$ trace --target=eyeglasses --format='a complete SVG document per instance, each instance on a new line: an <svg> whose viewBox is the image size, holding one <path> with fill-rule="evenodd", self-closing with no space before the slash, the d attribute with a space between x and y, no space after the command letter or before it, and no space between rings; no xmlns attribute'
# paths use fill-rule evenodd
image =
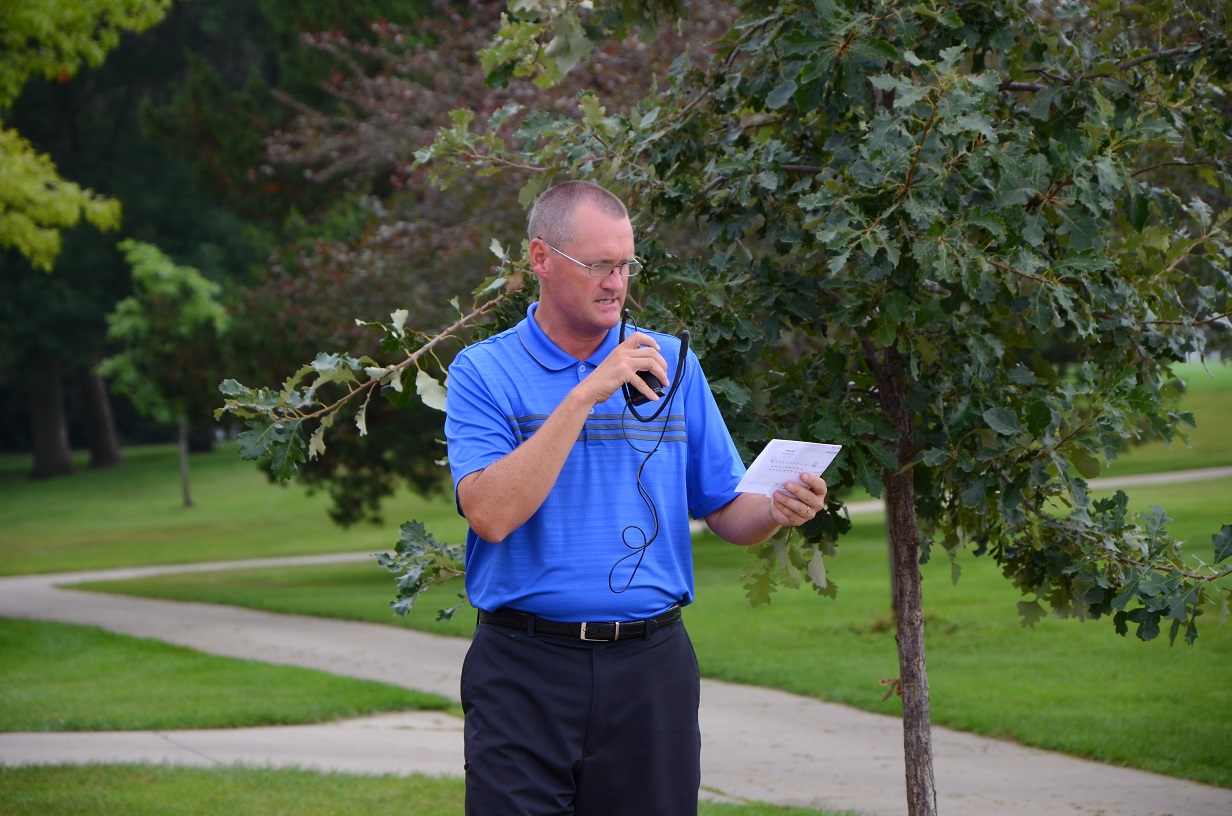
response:
<svg viewBox="0 0 1232 816"><path fill-rule="evenodd" d="M636 259L617 263L606 263L586 264L572 257L544 241L545 245L562 256L587 270L591 277L606 277L614 271L625 277L631 277L637 275L643 267L642 263Z"/></svg>

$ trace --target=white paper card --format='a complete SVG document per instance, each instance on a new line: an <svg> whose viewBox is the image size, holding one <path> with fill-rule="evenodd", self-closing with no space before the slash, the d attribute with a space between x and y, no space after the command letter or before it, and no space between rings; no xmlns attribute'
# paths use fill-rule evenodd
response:
<svg viewBox="0 0 1232 816"><path fill-rule="evenodd" d="M738 492L760 493L769 496L782 489L785 483L791 481L799 483L800 474L806 472L820 476L842 450L840 445L773 439L755 459L736 488Z"/></svg>

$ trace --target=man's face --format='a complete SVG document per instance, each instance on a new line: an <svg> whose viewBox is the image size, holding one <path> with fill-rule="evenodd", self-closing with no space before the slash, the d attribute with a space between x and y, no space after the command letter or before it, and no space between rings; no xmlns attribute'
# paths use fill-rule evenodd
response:
<svg viewBox="0 0 1232 816"><path fill-rule="evenodd" d="M549 248L542 257L544 268L541 308L548 306L555 317L567 324L571 333L581 336L602 334L619 324L628 286L628 279L615 273L593 278L588 270ZM628 218L614 218L585 203L574 212L575 240L568 245L556 248L584 264L602 263L613 265L634 259L634 243L632 227Z"/></svg>

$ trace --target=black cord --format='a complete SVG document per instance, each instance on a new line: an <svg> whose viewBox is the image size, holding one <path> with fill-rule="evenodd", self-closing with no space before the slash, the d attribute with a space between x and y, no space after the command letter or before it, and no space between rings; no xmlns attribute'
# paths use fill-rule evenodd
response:
<svg viewBox="0 0 1232 816"><path fill-rule="evenodd" d="M690 335L687 330L682 330L677 336L681 343L675 374L668 395L660 400L659 407L648 417L643 416L636 408L637 397L645 397L628 383L623 383L622 388L626 401L626 406L635 418L644 423L653 422L668 407L681 380L689 347ZM619 331L618 342L623 343L625 338L626 325L630 319L629 310L625 309L623 313ZM653 375L647 375L654 384L656 392L662 396L661 385ZM637 330L636 323L633 328Z"/></svg>
<svg viewBox="0 0 1232 816"><path fill-rule="evenodd" d="M653 531L649 538L642 528L634 524L626 526L622 532L622 543L631 551L617 560L609 572L608 582L610 591L618 595L629 589L643 561L647 548L657 539L660 528L658 511L653 499L641 478L647 464L663 443L671 416L670 411L664 419L659 435L652 449L645 451L637 447L629 436L626 417L622 415L622 433L627 444L637 452L646 454L636 473L636 484L638 492L650 512L653 524ZM645 423L653 421L673 404L681 383L689 342L689 334L684 330L679 336L681 343L675 375L668 392L655 412L649 417L643 417L633 405L633 390L627 383L623 386L628 410L639 421ZM620 566L631 558L637 559L625 585L618 589L614 582L615 573ZM628 313L627 309L621 323L619 339L623 343ZM630 543L631 531L640 535L642 544Z"/></svg>
<svg viewBox="0 0 1232 816"><path fill-rule="evenodd" d="M650 512L653 524L653 532L648 538L644 529L635 524L627 525L622 532L622 542L631 552L618 559L609 572L608 582L610 590L616 594L621 594L629 589L641 565L648 547L657 539L660 527L658 511L653 499L642 479L643 471L653 455L658 451L665 437L670 418L670 413L663 421L659 435L652 449L645 451L637 447L629 437L625 420L622 416L622 430L626 443L638 453L647 453L637 471L636 480L637 491ZM635 556L637 560L623 588L617 588L614 583L615 572L625 562ZM641 544L629 542L631 531L641 535ZM673 389L664 401L668 406L674 401L677 389Z"/></svg>

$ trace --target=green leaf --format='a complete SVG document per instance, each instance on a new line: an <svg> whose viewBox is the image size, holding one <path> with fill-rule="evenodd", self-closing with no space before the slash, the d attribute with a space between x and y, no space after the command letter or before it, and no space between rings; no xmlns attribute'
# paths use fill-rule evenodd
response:
<svg viewBox="0 0 1232 816"><path fill-rule="evenodd" d="M722 395L734 406L738 408L748 404L752 396L751 391L740 383L730 378L721 378L711 383L711 390L717 395Z"/></svg>
<svg viewBox="0 0 1232 816"><path fill-rule="evenodd" d="M1103 224L1098 220L1086 215L1072 213L1068 207L1058 207L1057 212L1062 222L1061 226L1057 230L1058 234L1069 235L1070 239L1070 248L1076 252L1099 251L1104 248L1104 239L1102 234Z"/></svg>
<svg viewBox="0 0 1232 816"><path fill-rule="evenodd" d="M554 36L552 40L544 50L543 54L545 63L550 64L554 63L558 75L563 76L584 60L593 50L593 44L587 36L575 11L571 10L556 15L552 24Z"/></svg>
<svg viewBox="0 0 1232 816"><path fill-rule="evenodd" d="M1089 451L1081 447L1076 447L1068 453L1068 459L1080 475L1087 479L1097 478L1102 470L1100 460Z"/></svg>
<svg viewBox="0 0 1232 816"><path fill-rule="evenodd" d="M241 458L248 460L265 458L272 474L278 481L286 481L297 473L299 464L306 460L305 444L300 434L302 422L298 420L285 420L273 421L265 417L257 417L248 421L249 430L242 432L237 437Z"/></svg>
<svg viewBox="0 0 1232 816"><path fill-rule="evenodd" d="M324 440L325 426L321 424L312 434L309 441L308 452L309 459L314 459L325 453L326 447Z"/></svg>
<svg viewBox="0 0 1232 816"><path fill-rule="evenodd" d="M827 265L829 270L833 274L837 274L843 270L852 251L847 250L831 258Z"/></svg>
<svg viewBox="0 0 1232 816"><path fill-rule="evenodd" d="M416 374L416 391L420 398L426 406L442 411L446 410L446 388L424 370L419 369Z"/></svg>
<svg viewBox="0 0 1232 816"><path fill-rule="evenodd" d="M399 526L399 538L396 548L397 552L409 555L421 555L438 547L438 542L422 522L416 519L412 519Z"/></svg>
<svg viewBox="0 0 1232 816"><path fill-rule="evenodd" d="M984 500L986 491L985 486L982 481L977 481L966 488L961 494L961 499L964 507L976 507Z"/></svg>
<svg viewBox="0 0 1232 816"><path fill-rule="evenodd" d="M882 302L882 307L895 323L900 324L904 323L910 315L911 303L910 297L905 293L897 291L891 291Z"/></svg>
<svg viewBox="0 0 1232 816"><path fill-rule="evenodd" d="M1111 608L1124 611L1132 599L1137 596L1139 581L1133 580L1126 586L1121 593L1114 597L1111 603Z"/></svg>
<svg viewBox="0 0 1232 816"><path fill-rule="evenodd" d="M277 480L284 482L292 478L298 470L299 465L306 461L305 445L298 431L298 422L294 431L288 432L284 439L270 448L269 455L270 470Z"/></svg>
<svg viewBox="0 0 1232 816"><path fill-rule="evenodd" d="M1022 363L1019 363L1009 370L1008 375L1012 383L1020 385L1033 385L1036 381L1036 375L1029 369L1025 367ZM1042 401L1036 404L1043 404Z"/></svg>
<svg viewBox="0 0 1232 816"><path fill-rule="evenodd" d="M1046 614L1044 609L1037 599L1032 601L1021 601L1017 603L1017 609L1021 619L1021 624L1023 628L1029 628L1035 625L1038 621L1043 619Z"/></svg>
<svg viewBox="0 0 1232 816"><path fill-rule="evenodd" d="M438 614L435 620L438 622L442 622L451 620L453 616L458 610L462 606L462 602L460 602L451 607L438 610ZM458 597L463 599L466 597L460 594Z"/></svg>
<svg viewBox="0 0 1232 816"><path fill-rule="evenodd" d="M820 589L824 590L827 586L827 581L826 570L822 553L818 549L814 548L812 557L808 565L807 573L814 584Z"/></svg>
<svg viewBox="0 0 1232 816"><path fill-rule="evenodd" d="M769 171L764 171L756 175L755 179L758 185L764 189L772 191L778 188L779 181L777 173Z"/></svg>
<svg viewBox="0 0 1232 816"><path fill-rule="evenodd" d="M1136 633L1137 637L1144 641L1154 640L1160 633L1160 614L1144 608L1138 608L1128 613L1127 617L1139 624Z"/></svg>
<svg viewBox="0 0 1232 816"><path fill-rule="evenodd" d="M420 521L413 519L401 525L395 554L373 554L379 564L395 576L397 596L389 605L398 615L405 615L412 609L417 598L426 590L461 576L464 572L464 547L451 546L436 539ZM459 604L451 608L440 610L438 620L447 620L459 608ZM459 599L465 600L465 594L458 594Z"/></svg>
<svg viewBox="0 0 1232 816"><path fill-rule="evenodd" d="M983 416L988 425L1001 435L1017 435L1022 433L1023 429L1015 413L1005 408L993 408L984 412Z"/></svg>
<svg viewBox="0 0 1232 816"><path fill-rule="evenodd" d="M750 605L755 607L769 603L776 586L773 576L776 559L774 542L766 542L751 549L755 560L742 570L741 583L745 590L746 598Z"/></svg>
<svg viewBox="0 0 1232 816"><path fill-rule="evenodd" d="M1221 530L1212 537L1215 549L1215 558L1214 563L1220 563L1232 555L1232 524L1226 524L1222 526Z"/></svg>
<svg viewBox="0 0 1232 816"><path fill-rule="evenodd" d="M776 110L783 107L791 100L797 89L797 83L793 80L789 80L780 84L767 95L766 100L766 107L772 110Z"/></svg>
<svg viewBox="0 0 1232 816"><path fill-rule="evenodd" d="M234 379L228 378L221 383L218 390L225 396L238 398L251 396L253 392L251 389Z"/></svg>

